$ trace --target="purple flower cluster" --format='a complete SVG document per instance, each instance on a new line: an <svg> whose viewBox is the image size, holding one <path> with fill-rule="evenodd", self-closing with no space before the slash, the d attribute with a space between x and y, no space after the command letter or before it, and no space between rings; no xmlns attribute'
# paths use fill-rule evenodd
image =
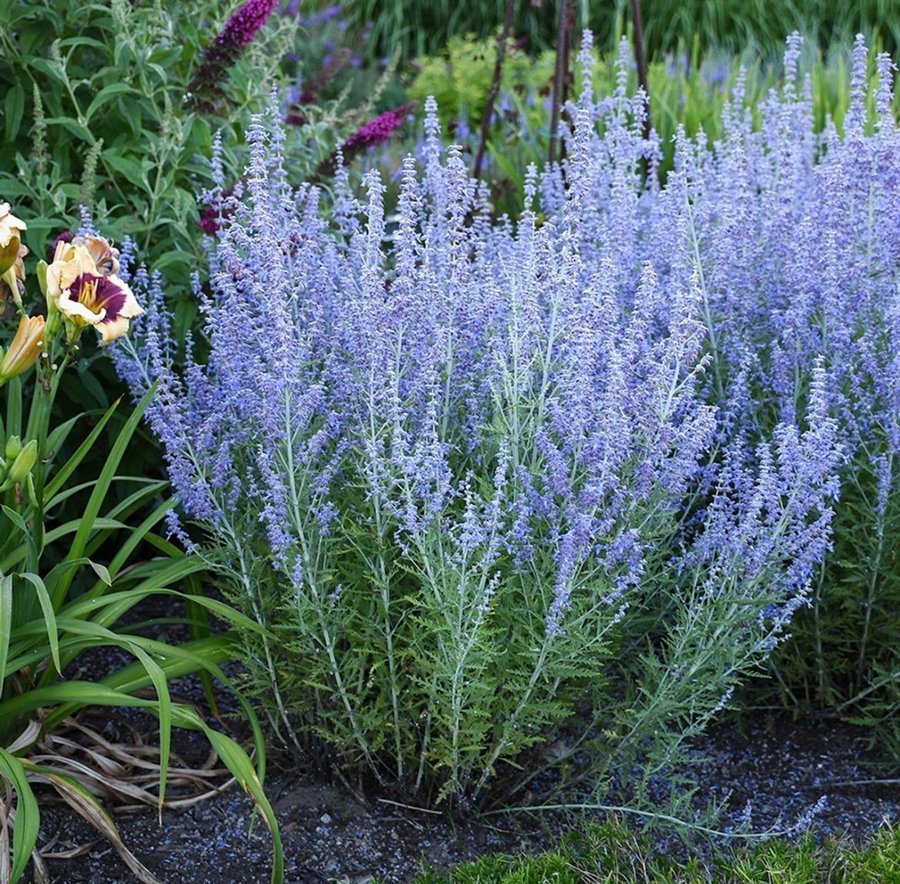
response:
<svg viewBox="0 0 900 884"><path fill-rule="evenodd" d="M244 48L253 41L278 4L278 0L248 0L231 15L223 29L208 46L188 88L188 99L200 110L212 110L221 95L222 84L229 70L239 58Z"/></svg>
<svg viewBox="0 0 900 884"><path fill-rule="evenodd" d="M409 103L397 108L384 112L368 122L348 138L344 143L342 147L346 159L361 151L388 141L396 129L404 123L414 108L414 103Z"/></svg>
<svg viewBox="0 0 900 884"><path fill-rule="evenodd" d="M216 38L215 45L225 49L235 48L242 49L251 43L278 4L278 0L247 0L229 19L222 31Z"/></svg>
<svg viewBox="0 0 900 884"><path fill-rule="evenodd" d="M831 127L814 136L808 90L792 77L765 101L757 128L738 95L726 114L724 139L711 148L678 138L675 169L664 188L654 183L659 144L642 136L644 102L626 96L624 75L613 95L597 102L591 92L589 34L582 49L586 81L569 111L564 165L526 176L526 210L518 222L490 220L486 187L470 178L459 148L443 149L433 101L428 103L421 170L411 157L404 164L396 213L387 224L382 181L371 173L358 194L341 166L327 212L317 187L289 187L277 114L250 127L250 168L220 215L221 230L210 254L209 296L200 291L209 355L203 364L173 365L170 323L158 292L151 298L136 353L122 354L123 372L139 391L154 380L160 391L148 414L165 447L181 511L208 532L204 544L248 595L248 612L266 622L274 610L287 624L289 651L319 669L300 708L322 709L318 726L350 744L381 774L368 749L387 733L439 768L451 792L477 792L499 758L511 756L569 713L567 686L629 670L669 695L670 707L649 698L630 710L635 741L669 726L653 716L681 702L671 722L711 714L782 637L829 548L840 470L862 450L874 452L880 500L897 494L896 475L885 467L898 453L900 202L900 136L889 112L891 87L881 85L875 134L864 131L865 89L857 87L843 138ZM405 106L375 119L346 142L345 151L384 140L410 110ZM467 772L460 733L478 731L484 773ZM347 685L366 684L365 708L379 720L366 733ZM612 660L613 634L622 647L644 649L653 636L670 636L656 650ZM786 60L796 66L797 40L790 40Z"/></svg>

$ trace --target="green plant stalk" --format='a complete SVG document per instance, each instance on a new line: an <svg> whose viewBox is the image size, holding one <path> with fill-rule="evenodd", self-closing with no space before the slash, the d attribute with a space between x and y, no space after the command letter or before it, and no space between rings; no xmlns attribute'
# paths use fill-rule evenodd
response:
<svg viewBox="0 0 900 884"><path fill-rule="evenodd" d="M38 458L33 471L35 494L32 530L32 540L28 548L25 567L28 572L37 573L40 559L44 544L44 497L46 473L49 455L47 442L49 423L53 405L59 386L60 380L70 360L70 353L67 352L61 364L55 369L51 361L52 353L43 360L35 382L35 388L28 423L27 435L29 439L37 439L38 447ZM58 314L51 311L51 318L47 326L46 339L52 342L54 333L52 327L53 317L57 317L58 324Z"/></svg>
<svg viewBox="0 0 900 884"><path fill-rule="evenodd" d="M857 672L858 684L863 684L871 625L872 614L884 549L884 516L880 513L876 526L877 541L874 558L869 565L870 570L869 578L866 582L866 591L864 601L864 619L863 630L857 660ZM890 470L893 466L893 454L890 459Z"/></svg>

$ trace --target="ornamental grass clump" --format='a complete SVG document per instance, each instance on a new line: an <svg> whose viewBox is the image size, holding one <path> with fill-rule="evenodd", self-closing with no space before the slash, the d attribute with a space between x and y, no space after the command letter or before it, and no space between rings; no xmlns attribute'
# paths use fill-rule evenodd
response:
<svg viewBox="0 0 900 884"><path fill-rule="evenodd" d="M828 550L841 470L854 450L846 415L862 413L829 341L853 335L841 324L800 343L785 334L823 315L811 305L830 286L822 262L851 265L867 254L860 295L872 307L892 284L897 248L881 218L897 185L871 162L894 133L806 136L808 100L790 88L766 101L762 130L752 130L737 99L729 139L710 150L679 139L676 169L663 189L656 184L657 141L642 138L643 102L626 96L625 60L615 95L595 102L588 79L570 111L564 164L525 176L525 211L518 221L491 222L485 187L469 177L459 149L442 147L434 102L427 103L422 165L405 160L396 214L385 216L382 181L371 173L357 195L341 167L329 203L316 186L289 187L276 111L249 129L251 161L242 187L223 201L222 225L210 250L209 296L200 287L209 358L176 366L170 320L158 281L134 280L148 314L119 363L137 393L156 382L159 392L147 413L164 446L183 519L172 527L222 574L229 599L267 630L243 636L249 683L285 746L321 751L347 780L393 788L410 800L457 810L557 792L573 777L591 783L597 801L615 784L639 802L681 751L784 640L795 612L807 603ZM823 256L820 225L791 240L798 219L826 211L838 196L823 183L837 166L876 202L871 224L853 214ZM788 308L787 297L808 298L808 316ZM785 375L778 360L792 355L803 365ZM794 395L770 380L796 381ZM737 315L726 300L741 297Z"/></svg>

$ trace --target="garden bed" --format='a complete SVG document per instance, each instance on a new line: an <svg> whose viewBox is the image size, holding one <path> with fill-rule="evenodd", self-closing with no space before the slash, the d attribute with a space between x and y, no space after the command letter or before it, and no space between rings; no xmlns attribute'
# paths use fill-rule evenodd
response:
<svg viewBox="0 0 900 884"><path fill-rule="evenodd" d="M371 808L362 807L340 786L296 769L284 769L274 758L265 785L281 825L288 882L363 881L412 882L424 864L444 870L487 853L538 853L551 847L573 822L560 814L539 816L517 813L453 823L443 818L375 798ZM885 824L900 822L900 791L895 780L880 776L866 747L866 731L840 722L761 720L742 727L729 723L719 725L695 745L696 754L706 759L691 773L701 785L701 797L728 803L720 825L732 825L750 801L752 807L751 828L756 832L776 825L780 815L786 827L798 822L822 796L826 805L810 820L809 829L817 836L844 835L860 843ZM116 821L126 844L165 884L213 882L267 882L269 873L270 841L250 802L235 786L222 794L183 811L164 811L161 826L153 809L119 815ZM100 840L82 857L49 861L52 882L123 882L129 874L110 845ZM64 807L48 805L42 814L41 849L57 854L97 840L90 827ZM184 732L175 748L187 755L203 756L207 749ZM661 851L673 847L672 841L660 841Z"/></svg>

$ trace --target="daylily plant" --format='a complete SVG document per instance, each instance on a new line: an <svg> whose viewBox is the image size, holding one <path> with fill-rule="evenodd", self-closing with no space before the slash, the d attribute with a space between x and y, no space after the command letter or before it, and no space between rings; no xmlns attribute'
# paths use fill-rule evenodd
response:
<svg viewBox="0 0 900 884"><path fill-rule="evenodd" d="M95 795L120 794L105 769L82 765L74 772L71 760L53 753L54 732L83 706L139 706L159 717L158 789L135 787L124 772L119 778L130 797L164 807L173 724L204 731L227 768L253 796L274 833L273 881L281 879L281 854L274 817L261 789L265 751L252 708L238 697L255 732L256 766L234 740L211 729L193 709L170 700L167 679L196 671L204 680L212 706L212 678L228 682L218 665L233 656L231 635L211 635L205 623L209 609L229 624L256 631L256 624L225 606L196 593L187 596L175 588L192 582L205 565L198 557L187 556L156 531L173 504L162 495L167 483L118 474L122 457L152 395L150 390L116 435L98 477L84 482L84 460L113 415L115 404L100 418L66 461L60 453L83 414L51 428L53 402L85 328L94 327L102 347L122 337L143 310L119 272L119 253L104 237L87 235L56 243L50 264L39 261L36 276L40 291L29 298L21 234L28 226L0 201L0 295L7 309L0 312L1 325L14 305L20 320L7 348L0 347L0 501L0 820L4 818L11 792L16 795L12 840L7 826L0 825L0 880L15 882L21 878L39 837L39 809L30 782L48 782L109 839L138 880L149 882L158 880L127 850ZM149 596L163 593L185 603L193 641L175 646L116 629L120 616ZM128 651L136 662L94 683L67 676L67 667L85 649L112 645ZM60 511L74 492L88 498L68 522ZM112 484L130 489L125 500L107 501ZM130 557L147 547L162 553L135 564ZM103 548L118 549L105 565L92 558ZM136 528L128 524L128 516L140 510L143 519ZM138 695L150 686L156 693L154 700ZM74 488L65 487L71 475L80 483ZM103 547L112 536L122 541Z"/></svg>

